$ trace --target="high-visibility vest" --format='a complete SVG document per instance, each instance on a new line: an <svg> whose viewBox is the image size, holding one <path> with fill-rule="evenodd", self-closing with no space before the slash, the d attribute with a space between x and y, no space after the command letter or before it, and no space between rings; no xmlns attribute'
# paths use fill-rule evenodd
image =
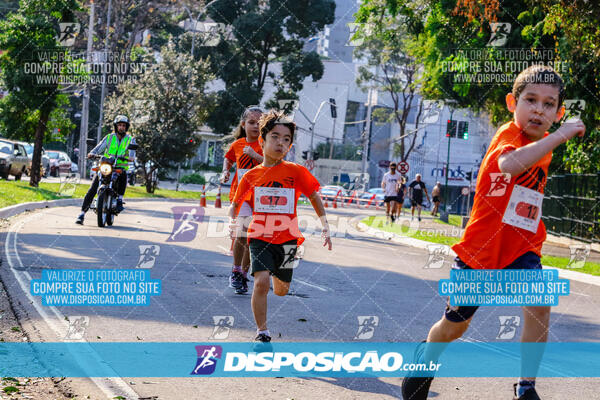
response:
<svg viewBox="0 0 600 400"><path fill-rule="evenodd" d="M125 135L121 142L118 142L118 138L116 133L111 133L107 138L107 144L106 149L104 155L105 157L118 156L125 156L128 151L128 147L131 141L132 137L129 135ZM128 161L121 160L117 160L116 167L128 170Z"/></svg>

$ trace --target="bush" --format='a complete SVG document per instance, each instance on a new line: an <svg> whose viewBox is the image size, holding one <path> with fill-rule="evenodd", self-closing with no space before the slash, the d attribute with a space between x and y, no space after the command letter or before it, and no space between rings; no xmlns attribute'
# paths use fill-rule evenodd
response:
<svg viewBox="0 0 600 400"><path fill-rule="evenodd" d="M206 182L205 177L196 173L191 173L193 174L186 175L180 178L180 183L189 184L205 184Z"/></svg>

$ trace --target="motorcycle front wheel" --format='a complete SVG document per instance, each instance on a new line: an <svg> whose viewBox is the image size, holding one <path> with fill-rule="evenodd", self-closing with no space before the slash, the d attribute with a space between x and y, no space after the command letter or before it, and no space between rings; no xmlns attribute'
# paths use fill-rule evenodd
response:
<svg viewBox="0 0 600 400"><path fill-rule="evenodd" d="M114 216L111 211L112 201L112 197L108 190L102 190L98 193L97 208L97 221L99 227L103 227L107 225L111 226L113 224Z"/></svg>

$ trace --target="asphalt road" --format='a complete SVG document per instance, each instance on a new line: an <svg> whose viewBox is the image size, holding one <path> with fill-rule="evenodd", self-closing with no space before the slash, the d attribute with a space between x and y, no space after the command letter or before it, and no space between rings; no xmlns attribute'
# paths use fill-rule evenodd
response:
<svg viewBox="0 0 600 400"><path fill-rule="evenodd" d="M212 340L215 316L232 316L234 323L225 342L251 341L256 333L248 296L236 295L226 286L232 259L227 254L231 241L207 222L226 221L225 209L206 208L194 239L188 242L168 241L174 226L173 207L196 205L190 202L145 201L130 202L111 228L97 228L94 213L88 213L84 227L73 224L78 211L75 207L46 209L16 217L2 234L5 267L0 269L0 274L23 327L32 341L62 341L70 328L64 317L88 316L82 339L91 342L204 342ZM426 251L369 236L350 227L347 235L335 237L333 252L322 248L318 235L309 236L305 244L305 256L295 273L290 295L283 297L269 296L269 328L275 341L385 341L416 342L425 338L429 328L441 315L446 300L437 295L437 280L449 277L450 259L440 269L426 268L429 257ZM76 394L102 399L119 392L128 398L157 396L161 399L234 399L239 398L294 399L383 399L400 398L401 378L310 378L151 378L89 379L67 379ZM140 246L160 245L160 251L151 270L152 279L162 279L162 294L152 299L149 307L43 307L39 297L28 296L29 279L40 278L42 269L91 268L136 268L140 260ZM600 341L600 287L571 281L571 295L560 300L560 305L552 310L550 341ZM430 397L442 399L511 399L513 378L440 378L433 382ZM600 379L539 378L538 390L543 399L593 399L600 390ZM463 340L484 342L495 341L500 328L499 316L522 314L515 306L480 309ZM379 324L369 339L356 339L360 316L376 316ZM335 225L350 225L349 218L374 211L330 210L343 221ZM300 215L313 215L310 209L301 207ZM519 331L511 341L518 341Z"/></svg>

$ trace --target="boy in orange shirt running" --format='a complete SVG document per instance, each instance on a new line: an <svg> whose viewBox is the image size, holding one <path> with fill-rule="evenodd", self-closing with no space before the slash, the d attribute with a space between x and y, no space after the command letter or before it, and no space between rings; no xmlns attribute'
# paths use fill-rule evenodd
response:
<svg viewBox="0 0 600 400"><path fill-rule="evenodd" d="M270 342L271 337L267 327L267 297L270 287L270 275L272 275L273 291L277 296L285 296L288 292L292 278L295 257L297 248L304 240L299 230L296 209L297 201L302 193L307 196L321 221L323 227L322 238L330 251L332 247L324 206L318 193L319 183L304 166L283 160L292 145L296 126L293 122L288 121L283 113L272 111L261 117L259 124L264 156L264 163L245 173L239 184L229 211L231 229L235 230L237 226L235 220L240 205L245 201L250 201L253 207L253 218L248 230L251 264L251 274L254 278L254 287L251 303L257 327L256 342Z"/></svg>
<svg viewBox="0 0 600 400"><path fill-rule="evenodd" d="M565 111L563 104L564 88L562 78L550 67L536 65L528 68L520 73L513 84L512 92L506 95L507 109L514 114L513 120L499 128L491 143L482 163L478 177L472 213L461 241L452 247L458 256L455 261L454 269L541 269L541 248L546 236L545 225L540 221L542 200L553 149L572 138L585 135L585 126L581 121L565 122L551 135L547 131L552 124L561 120ZM461 337L467 329L478 306L452 306L448 305L442 318L430 328L426 342L437 343L448 343ZM543 343L547 341L550 317L550 306L523 306L523 328L521 342L536 342ZM403 379L402 394L405 399L417 400L426 399L433 378L409 375ZM535 389L535 376L522 376L514 386L514 400L536 400L540 398ZM415 362L436 361L445 346L428 346L423 342L416 350ZM522 362L539 367L542 351L521 354Z"/></svg>
<svg viewBox="0 0 600 400"><path fill-rule="evenodd" d="M252 106L247 108L242 115L241 120L233 136L236 140L231 144L224 158L221 182L225 184L229 179L231 165L236 164L236 170L230 190L229 198L232 202L238 183L246 172L263 161L262 150L258 140L259 134L258 122L263 111L258 107ZM248 246L246 240L246 235L252 214L252 209L249 203L245 202L241 206L237 220L239 227L236 231L236 236L233 240L233 264L231 274L229 278L229 286L234 289L236 294L243 294L248 292L248 280L247 275L250 263Z"/></svg>

